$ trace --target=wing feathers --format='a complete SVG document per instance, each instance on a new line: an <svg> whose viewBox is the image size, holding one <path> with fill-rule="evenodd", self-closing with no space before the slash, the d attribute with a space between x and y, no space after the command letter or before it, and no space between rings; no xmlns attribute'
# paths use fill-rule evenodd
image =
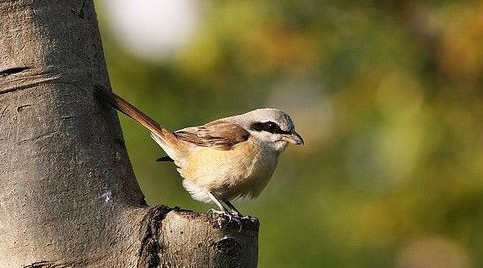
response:
<svg viewBox="0 0 483 268"><path fill-rule="evenodd" d="M233 123L219 120L218 121L214 121L203 126L186 128L173 133L178 139L195 144L199 146L208 147L213 147L222 150L229 150L238 143L248 140L250 133L238 125Z"/></svg>
<svg viewBox="0 0 483 268"><path fill-rule="evenodd" d="M171 157L167 156L164 156L159 158L155 161L162 162L174 162L174 161Z"/></svg>

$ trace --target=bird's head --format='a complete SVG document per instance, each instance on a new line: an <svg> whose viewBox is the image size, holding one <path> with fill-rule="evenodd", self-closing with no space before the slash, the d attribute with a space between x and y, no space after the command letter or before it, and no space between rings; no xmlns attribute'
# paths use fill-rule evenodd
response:
<svg viewBox="0 0 483 268"><path fill-rule="evenodd" d="M304 142L301 136L295 131L295 127L290 116L280 110L272 108L265 108L261 109L257 109L235 117L238 124L248 131L252 135L265 144L273 148L279 152L283 151L289 143L297 145L303 145Z"/></svg>

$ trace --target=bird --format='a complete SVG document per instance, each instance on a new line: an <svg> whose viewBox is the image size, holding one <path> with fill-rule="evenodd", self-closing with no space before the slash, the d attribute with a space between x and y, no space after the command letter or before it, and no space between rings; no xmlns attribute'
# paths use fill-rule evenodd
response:
<svg viewBox="0 0 483 268"><path fill-rule="evenodd" d="M189 127L174 131L168 130L134 106L108 89L98 86L93 90L96 97L106 104L128 116L149 130L152 138L164 151L168 155L157 160L174 162L178 172L183 179L181 183L193 199L206 203L213 203L221 210L216 212L237 216L243 216L230 201L240 198L248 198L252 199L258 197L271 178L277 165L280 154L285 150L288 144L303 145L305 140L296 132L294 124L290 116L278 109L272 108L260 108L241 114L218 119L202 125Z"/></svg>

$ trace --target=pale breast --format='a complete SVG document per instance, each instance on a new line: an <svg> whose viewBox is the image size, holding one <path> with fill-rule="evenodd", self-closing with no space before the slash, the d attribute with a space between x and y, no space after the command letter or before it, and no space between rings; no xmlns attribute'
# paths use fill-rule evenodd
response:
<svg viewBox="0 0 483 268"><path fill-rule="evenodd" d="M189 155L185 166L178 169L182 177L192 183L218 195L221 198L229 200L239 197L247 197L252 198L258 196L265 187L272 175L278 160L278 153L268 148L259 145L253 137L244 142L237 144L233 149L224 151L206 147L202 147L193 152Z"/></svg>

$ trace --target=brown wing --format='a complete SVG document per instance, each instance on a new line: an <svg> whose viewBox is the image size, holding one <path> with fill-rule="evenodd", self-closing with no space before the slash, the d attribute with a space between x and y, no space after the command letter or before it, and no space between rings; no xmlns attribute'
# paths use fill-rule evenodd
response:
<svg viewBox="0 0 483 268"><path fill-rule="evenodd" d="M250 133L236 124L224 121L215 121L199 127L192 127L179 130L173 133L178 139L195 144L199 146L209 147L213 147L220 150L229 150L237 144L248 140Z"/></svg>

